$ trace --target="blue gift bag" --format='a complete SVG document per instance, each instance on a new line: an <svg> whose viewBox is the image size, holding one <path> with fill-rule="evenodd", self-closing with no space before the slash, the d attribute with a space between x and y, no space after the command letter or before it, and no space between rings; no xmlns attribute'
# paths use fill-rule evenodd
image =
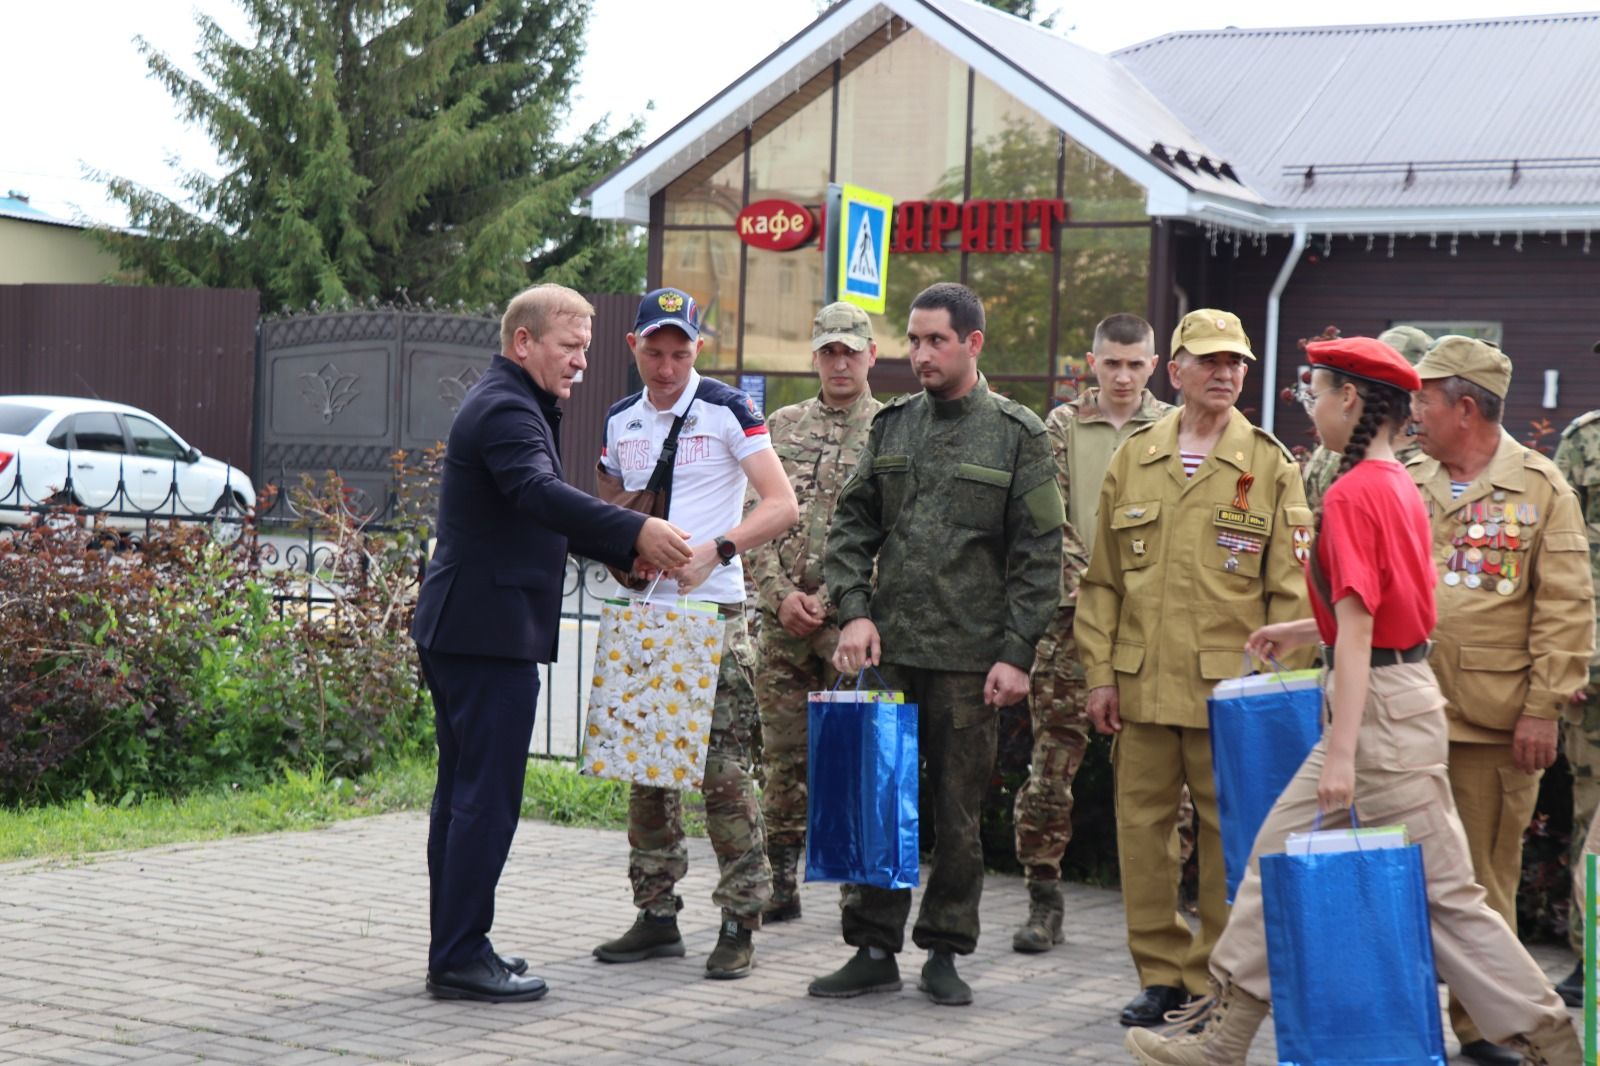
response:
<svg viewBox="0 0 1600 1066"><path fill-rule="evenodd" d="M806 880L865 884L889 889L912 888L919 884L918 708L897 692L838 689L810 694L808 701L808 788Z"/></svg>
<svg viewBox="0 0 1600 1066"><path fill-rule="evenodd" d="M1402 847L1305 854L1296 847L1285 854L1261 856L1260 867L1279 1066L1446 1066L1420 846Z"/></svg>
<svg viewBox="0 0 1600 1066"><path fill-rule="evenodd" d="M1247 676L1219 684L1207 702L1228 901L1230 905L1246 872L1255 837L1273 805L1320 738L1322 698L1318 670Z"/></svg>

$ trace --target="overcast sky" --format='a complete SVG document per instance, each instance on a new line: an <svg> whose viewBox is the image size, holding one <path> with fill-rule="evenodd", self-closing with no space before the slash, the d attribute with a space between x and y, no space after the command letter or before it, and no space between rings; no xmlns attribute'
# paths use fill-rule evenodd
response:
<svg viewBox="0 0 1600 1066"><path fill-rule="evenodd" d="M0 0L0 134L0 192L16 189L31 195L34 206L60 217L123 221L85 170L100 170L123 175L168 193L177 192L171 158L188 168L216 169L215 157L205 136L182 121L170 97L151 78L133 40L138 35L191 68L197 38L192 13L203 9L240 37L249 27L231 0L85 0L63 5ZM818 0L595 0L582 81L570 124L580 127L610 114L613 128L644 114L649 138L664 132L817 16ZM1280 0L1216 0L1203 4L1156 0L1115 4L1042 0L1041 9L1061 9L1057 31L1080 45L1105 52L1179 29L1426 21L1593 9L1600 0L1571 4L1550 0L1385 0L1343 0L1338 4L1285 4Z"/></svg>

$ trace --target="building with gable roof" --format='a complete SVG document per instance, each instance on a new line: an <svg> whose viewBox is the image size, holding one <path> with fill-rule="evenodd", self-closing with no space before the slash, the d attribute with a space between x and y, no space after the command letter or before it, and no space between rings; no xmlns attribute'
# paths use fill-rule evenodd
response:
<svg viewBox="0 0 1600 1066"><path fill-rule="evenodd" d="M1517 363L1506 423L1519 436L1533 418L1561 425L1600 396L1591 347L1600 325L1600 123L1600 15L1560 15L1404 25L1178 32L1104 56L972 0L843 0L589 190L593 215L649 225L649 282L687 288L706 309L709 343L700 368L731 380L759 377L769 409L811 392L809 320L822 299L823 269L815 238L790 248L762 234L760 218L802 209L816 221L830 180L886 191L897 200L886 314L873 318L882 356L873 384L885 394L915 387L900 339L911 295L933 280L965 280L985 298L991 321L982 365L993 385L1042 411L1069 390L1096 321L1110 312L1134 309L1153 321L1162 353L1174 322L1190 307L1225 306L1243 317L1259 356L1240 404L1291 444L1307 442L1308 422L1280 393L1300 371L1298 341L1334 324L1346 334L1375 334L1396 323L1477 335L1500 342Z"/></svg>

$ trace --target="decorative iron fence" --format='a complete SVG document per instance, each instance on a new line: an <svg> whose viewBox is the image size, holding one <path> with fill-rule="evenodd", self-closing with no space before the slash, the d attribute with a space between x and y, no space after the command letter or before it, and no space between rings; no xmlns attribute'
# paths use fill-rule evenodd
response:
<svg viewBox="0 0 1600 1066"><path fill-rule="evenodd" d="M150 505L141 505L129 481L144 473L139 456L106 456L120 465L115 487L109 494L87 491L69 463L64 481L30 493L24 474L24 457L18 454L0 475L0 532L32 523L78 524L92 531L102 548L132 550L146 537L171 524L208 526L214 538L235 552L241 566L270 585L279 618L297 614L311 621L334 610L344 593L371 580L381 538L409 535L415 541L416 584L425 570L431 545L431 523L392 489L377 503L357 489L341 488L335 501L318 499L271 482L260 494L261 507L251 486L230 484L209 507L197 507L180 492L175 462L165 494ZM543 714L530 743L530 757L575 760L581 752L587 687L586 666L591 664L601 602L617 591L604 565L570 553L565 564L558 661L541 669ZM407 594L406 613L416 594L413 586Z"/></svg>

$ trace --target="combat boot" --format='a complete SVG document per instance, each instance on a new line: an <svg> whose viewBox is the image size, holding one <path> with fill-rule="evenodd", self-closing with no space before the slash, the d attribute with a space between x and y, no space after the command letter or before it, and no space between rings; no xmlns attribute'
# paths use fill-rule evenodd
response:
<svg viewBox="0 0 1600 1066"><path fill-rule="evenodd" d="M1030 908L1028 918L1013 936L1013 949L1018 952L1033 954L1047 952L1054 946L1063 942L1064 901L1062 887L1059 881L1030 881L1028 885L1030 898Z"/></svg>
<svg viewBox="0 0 1600 1066"><path fill-rule="evenodd" d="M1249 1048L1269 1009L1267 1003L1230 984L1213 990L1216 994L1168 1016L1170 1027L1165 1035L1150 1029L1131 1029L1125 1040L1125 1046L1144 1066L1246 1066Z"/></svg>
<svg viewBox="0 0 1600 1066"><path fill-rule="evenodd" d="M973 999L972 990L959 976L955 967L953 954L948 951L931 949L923 969L918 986L936 1005L970 1005Z"/></svg>
<svg viewBox="0 0 1600 1066"><path fill-rule="evenodd" d="M763 923L797 920L801 917L801 904L798 886L798 866L804 850L803 846L792 844L769 844L768 855L772 873L772 896L762 912Z"/></svg>
<svg viewBox="0 0 1600 1066"><path fill-rule="evenodd" d="M641 909L632 928L621 937L601 944L592 951L595 958L608 963L629 963L656 957L681 957L685 955L685 948L680 935L675 914L666 916L653 916Z"/></svg>
<svg viewBox="0 0 1600 1066"><path fill-rule="evenodd" d="M1510 1046L1523 1054L1526 1066L1580 1066L1584 1061L1583 1053L1575 1029L1569 1021L1563 1020L1537 1032L1516 1037L1510 1042Z"/></svg>
<svg viewBox="0 0 1600 1066"><path fill-rule="evenodd" d="M887 952L883 959L873 959L869 948L861 946L853 958L837 971L812 981L808 988L809 995L824 998L849 998L871 993L900 991L902 985L895 955Z"/></svg>
<svg viewBox="0 0 1600 1066"><path fill-rule="evenodd" d="M724 909L717 943L706 962L706 976L711 979L726 980L742 978L748 975L753 967L753 930L744 925L730 912Z"/></svg>

